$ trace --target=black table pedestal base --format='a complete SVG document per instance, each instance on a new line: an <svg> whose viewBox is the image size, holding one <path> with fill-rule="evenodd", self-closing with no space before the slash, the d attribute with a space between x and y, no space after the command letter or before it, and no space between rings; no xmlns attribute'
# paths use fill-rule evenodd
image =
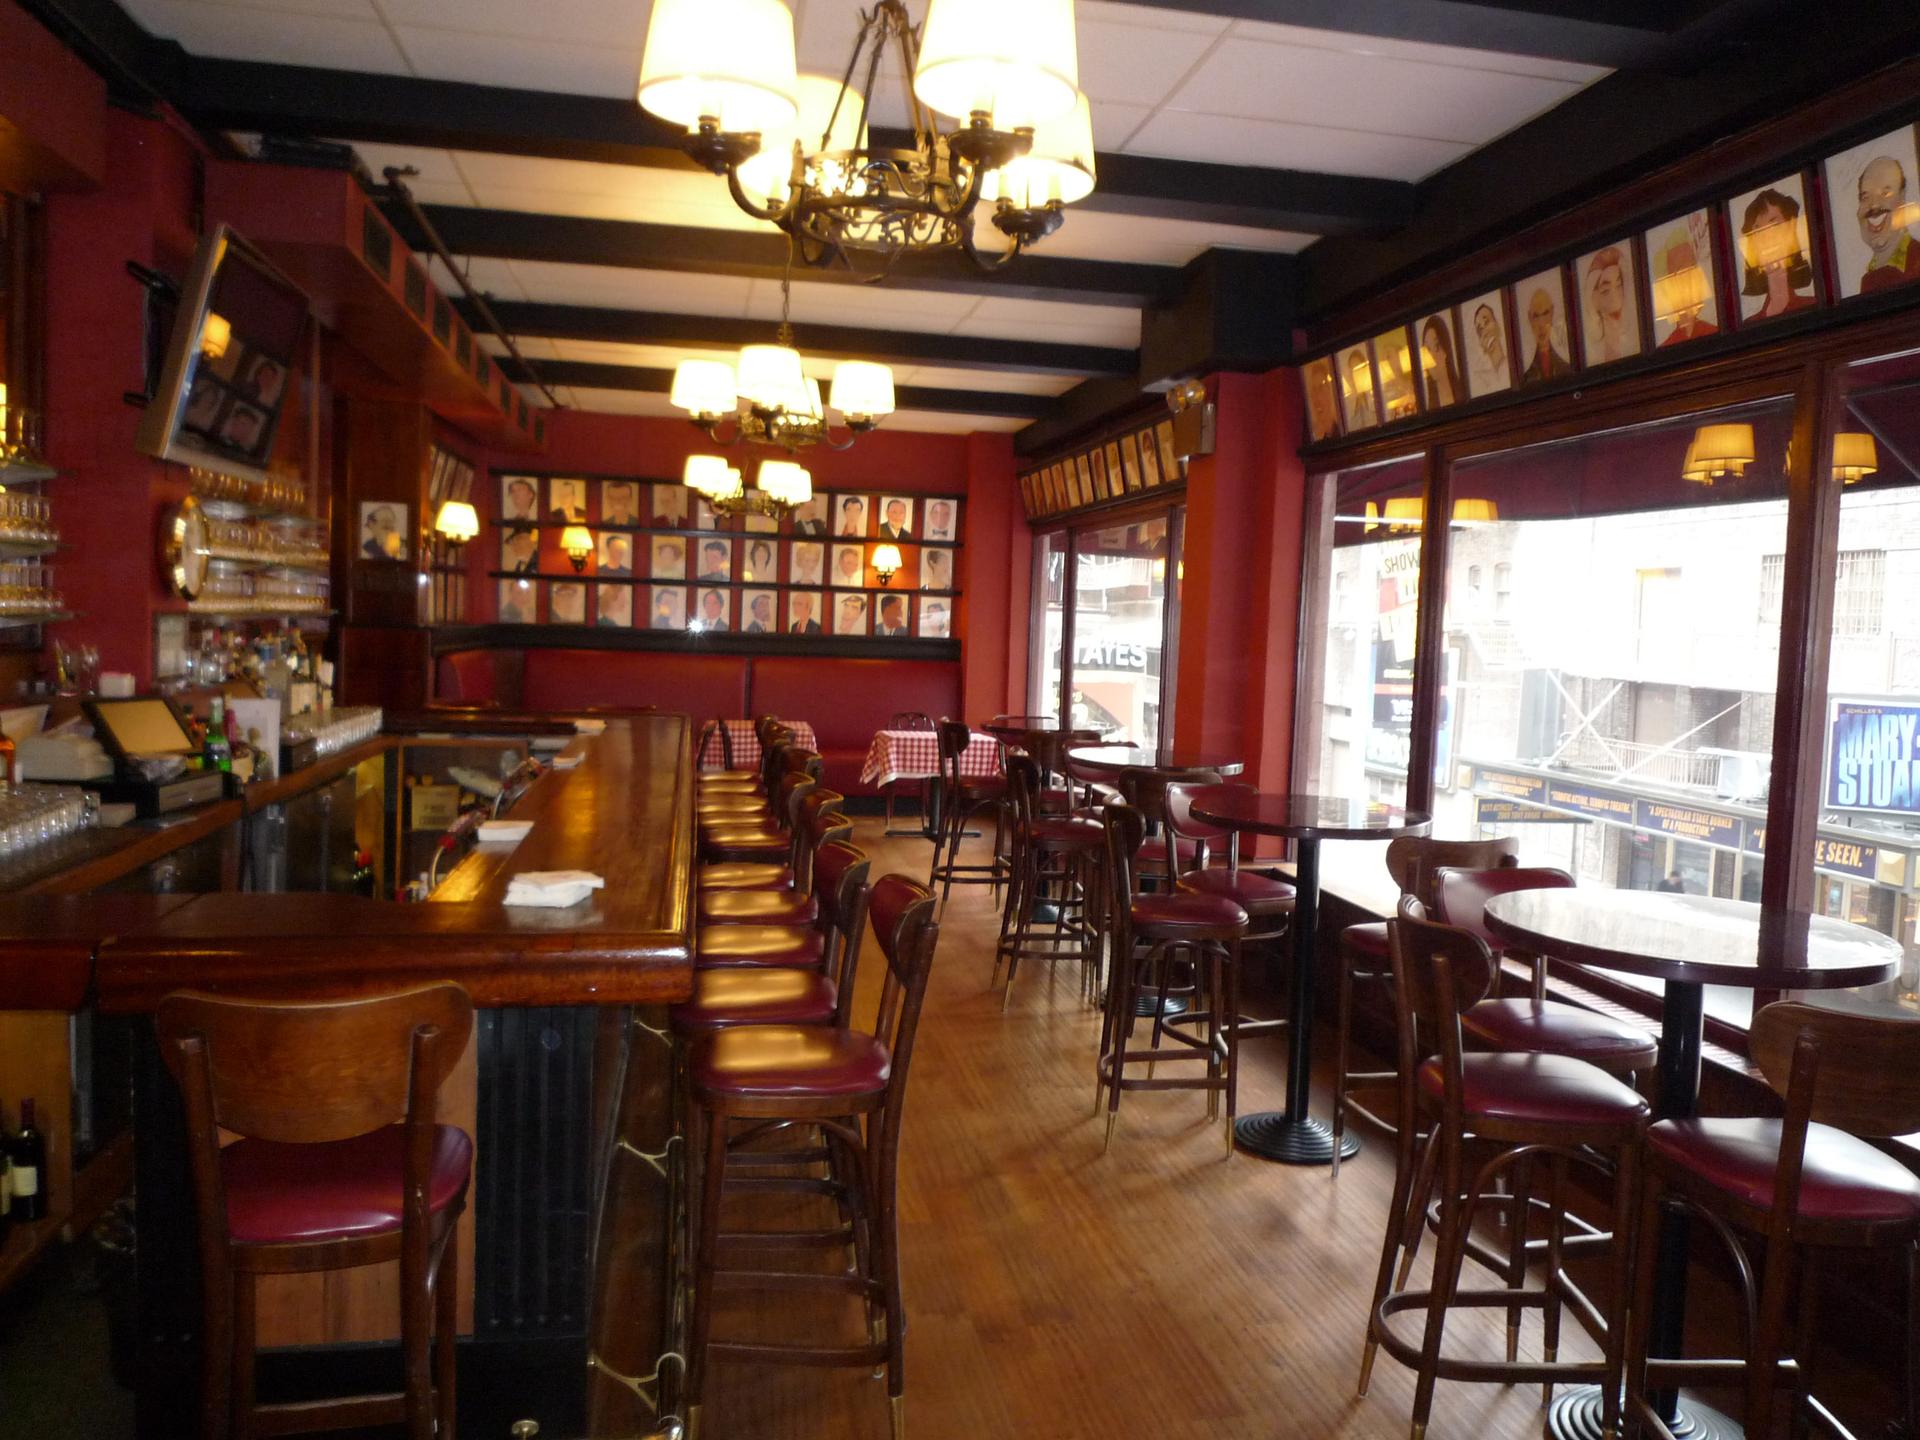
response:
<svg viewBox="0 0 1920 1440"><path fill-rule="evenodd" d="M1549 1409L1545 1434L1553 1440L1603 1440L1601 1390L1596 1386L1575 1386L1558 1392ZM1739 1440L1745 1433L1739 1424L1718 1412L1686 1397L1680 1401L1678 1419L1671 1429L1678 1440Z"/></svg>
<svg viewBox="0 0 1920 1440"><path fill-rule="evenodd" d="M1299 1165L1331 1165L1334 1153L1332 1130L1326 1124L1314 1119L1289 1120L1283 1112L1270 1111L1239 1117L1234 1125L1236 1145L1242 1151L1281 1163ZM1349 1134L1342 1137L1340 1152L1343 1159L1353 1157L1360 1147L1358 1137Z"/></svg>
<svg viewBox="0 0 1920 1440"><path fill-rule="evenodd" d="M1162 1017L1171 1017L1185 1014L1192 1006L1186 996L1173 995L1167 997L1159 1009ZM1134 1016L1141 1018L1150 1018L1155 1014L1157 993L1144 991L1135 997Z"/></svg>

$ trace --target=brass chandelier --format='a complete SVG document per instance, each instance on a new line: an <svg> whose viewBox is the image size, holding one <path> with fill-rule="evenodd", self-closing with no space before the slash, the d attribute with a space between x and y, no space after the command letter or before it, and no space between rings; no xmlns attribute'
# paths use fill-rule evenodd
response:
<svg viewBox="0 0 1920 1440"><path fill-rule="evenodd" d="M990 270L1058 229L1067 204L1085 197L1095 186L1089 101L1079 90L1073 0L931 0L924 27L915 27L901 0L880 0L867 12L841 78L797 73L791 15L783 0L655 0L637 94L643 108L686 129L685 151L726 182L738 207L788 234L804 262L818 266L857 252L877 253L889 267L899 256L957 248ZM867 129L876 84L889 49L897 56L910 114L912 148L873 148ZM976 244L976 209L983 200L992 203L991 222L1006 242L988 254ZM956 117L945 131L940 116Z"/></svg>

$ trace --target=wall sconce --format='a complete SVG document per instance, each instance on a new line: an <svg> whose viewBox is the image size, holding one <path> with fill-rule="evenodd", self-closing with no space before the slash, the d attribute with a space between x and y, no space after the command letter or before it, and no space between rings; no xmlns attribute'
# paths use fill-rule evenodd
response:
<svg viewBox="0 0 1920 1440"><path fill-rule="evenodd" d="M594 554L594 542L591 534L584 526L569 525L564 528L560 543L576 573L584 572L587 562Z"/></svg>
<svg viewBox="0 0 1920 1440"><path fill-rule="evenodd" d="M434 523L435 533L452 546L460 546L476 538L481 530L474 505L465 501L447 500L442 502Z"/></svg>
<svg viewBox="0 0 1920 1440"><path fill-rule="evenodd" d="M1215 446L1215 430L1216 408L1208 399L1205 383L1196 378L1182 381L1166 394L1166 403L1173 416L1173 449L1176 456L1183 460L1212 454Z"/></svg>
<svg viewBox="0 0 1920 1440"><path fill-rule="evenodd" d="M204 320L200 344L201 353L207 360L217 361L225 355L231 342L232 335L230 321L216 312L209 312Z"/></svg>
<svg viewBox="0 0 1920 1440"><path fill-rule="evenodd" d="M1873 435L1862 432L1839 432L1834 435L1832 470L1833 477L1846 485L1851 485L1878 471L1877 449Z"/></svg>
<svg viewBox="0 0 1920 1440"><path fill-rule="evenodd" d="M1710 485L1717 479L1730 476L1738 479L1755 459L1754 427L1748 423L1725 423L1698 426L1687 450L1681 472L1683 480Z"/></svg>
<svg viewBox="0 0 1920 1440"><path fill-rule="evenodd" d="M886 587L902 565L901 552L896 545L888 543L877 546L872 555L871 566L881 585Z"/></svg>

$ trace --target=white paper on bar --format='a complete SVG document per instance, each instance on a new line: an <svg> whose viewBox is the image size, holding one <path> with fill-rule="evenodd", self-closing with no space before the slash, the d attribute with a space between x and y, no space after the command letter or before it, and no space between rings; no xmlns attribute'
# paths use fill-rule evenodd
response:
<svg viewBox="0 0 1920 1440"><path fill-rule="evenodd" d="M552 760L552 768L562 771L568 771L578 766L584 757L578 753L555 755Z"/></svg>
<svg viewBox="0 0 1920 1440"><path fill-rule="evenodd" d="M525 837L533 827L533 821L490 820L482 823L477 832L478 841L483 844L516 843Z"/></svg>

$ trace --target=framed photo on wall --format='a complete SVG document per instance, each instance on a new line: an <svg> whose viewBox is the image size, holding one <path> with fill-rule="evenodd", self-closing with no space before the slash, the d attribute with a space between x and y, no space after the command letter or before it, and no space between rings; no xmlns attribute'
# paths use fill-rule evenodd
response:
<svg viewBox="0 0 1920 1440"><path fill-rule="evenodd" d="M586 495L587 486L584 479L552 478L549 482L549 520L556 524L585 524L587 516Z"/></svg>
<svg viewBox="0 0 1920 1440"><path fill-rule="evenodd" d="M1738 315L1741 326L1757 324L1818 307L1821 295L1806 204L1805 177L1797 172L1733 197L1727 206L1738 295Z"/></svg>
<svg viewBox="0 0 1920 1440"><path fill-rule="evenodd" d="M1137 443L1134 435L1121 436L1117 443L1120 449L1127 490L1131 492L1137 492L1145 488L1144 476L1140 467Z"/></svg>
<svg viewBox="0 0 1920 1440"><path fill-rule="evenodd" d="M952 542L956 540L957 505L954 500L942 497L935 497L924 502L925 517L924 538L929 541Z"/></svg>
<svg viewBox="0 0 1920 1440"><path fill-rule="evenodd" d="M1097 449L1080 457L1080 462L1086 466L1091 477L1091 487L1094 494L1101 499L1110 499L1116 493L1115 489L1116 477L1109 478L1104 452Z"/></svg>
<svg viewBox="0 0 1920 1440"><path fill-rule="evenodd" d="M1157 488L1163 484L1157 444L1153 431L1141 431L1136 438L1139 452L1139 459L1144 483L1149 488Z"/></svg>
<svg viewBox="0 0 1920 1440"><path fill-rule="evenodd" d="M922 597L917 614L917 633L920 638L935 639L948 639L951 635L951 615L948 601L939 597Z"/></svg>
<svg viewBox="0 0 1920 1440"><path fill-rule="evenodd" d="M779 623L777 605L779 593L770 589L751 589L743 592L742 600L743 614L741 632L749 634L765 634L778 633Z"/></svg>
<svg viewBox="0 0 1920 1440"><path fill-rule="evenodd" d="M1173 422L1170 418L1158 422L1154 429L1154 437L1160 460L1160 467L1164 483L1175 483L1184 478L1184 468L1175 451Z"/></svg>
<svg viewBox="0 0 1920 1440"><path fill-rule="evenodd" d="M1309 438L1315 442L1337 437L1341 434L1340 398L1334 375L1334 358L1328 356L1306 363L1301 372Z"/></svg>
<svg viewBox="0 0 1920 1440"><path fill-rule="evenodd" d="M1723 326L1720 306L1717 252L1712 213L1703 206L1645 231L1643 238L1648 263L1653 348L1661 349L1720 334Z"/></svg>
<svg viewBox="0 0 1920 1440"><path fill-rule="evenodd" d="M1827 231L1835 260L1833 270L1838 296L1843 299L1895 289L1920 281L1920 153L1916 147L1916 127L1908 125L1834 155L1824 162Z"/></svg>
<svg viewBox="0 0 1920 1440"><path fill-rule="evenodd" d="M539 533L536 529L504 530L501 540L501 569L522 574L536 573L539 565L538 539Z"/></svg>
<svg viewBox="0 0 1920 1440"><path fill-rule="evenodd" d="M836 498L833 513L832 532L835 537L851 537L864 539L867 534L868 501L865 496L847 495Z"/></svg>
<svg viewBox="0 0 1920 1440"><path fill-rule="evenodd" d="M839 589L861 588L865 587L865 554L863 545L855 543L837 543L832 546L830 585Z"/></svg>
<svg viewBox="0 0 1920 1440"><path fill-rule="evenodd" d="M876 598L873 634L882 638L907 638L911 635L910 618L910 602L908 596L898 593L883 593Z"/></svg>
<svg viewBox="0 0 1920 1440"><path fill-rule="evenodd" d="M1411 418L1419 412L1418 388L1408 327L1403 325L1374 338L1372 346L1379 378L1379 392L1385 420L1391 421Z"/></svg>
<svg viewBox="0 0 1920 1440"><path fill-rule="evenodd" d="M649 487L651 494L651 520L654 528L685 528L688 522L689 512L688 502L689 492L683 484L658 483Z"/></svg>
<svg viewBox="0 0 1920 1440"><path fill-rule="evenodd" d="M814 591L790 591L787 598L786 629L788 634L809 635L818 635L822 633L823 595Z"/></svg>
<svg viewBox="0 0 1920 1440"><path fill-rule="evenodd" d="M1368 345L1363 342L1344 348L1336 354L1336 367L1340 385L1343 429L1348 433L1373 428L1379 423L1379 413L1375 391L1374 368Z"/></svg>
<svg viewBox="0 0 1920 1440"><path fill-rule="evenodd" d="M597 627L632 629L634 586L603 584L596 587L595 623Z"/></svg>
<svg viewBox="0 0 1920 1440"><path fill-rule="evenodd" d="M1588 369L1640 355L1642 349L1635 260L1631 238L1623 238L1576 258L1574 272L1579 295L1583 360Z"/></svg>
<svg viewBox="0 0 1920 1440"><path fill-rule="evenodd" d="M1126 472L1118 443L1110 440L1102 447L1105 458L1110 487L1116 495L1125 490L1137 489L1137 472L1130 476Z"/></svg>
<svg viewBox="0 0 1920 1440"><path fill-rule="evenodd" d="M954 568L953 552L944 548L930 547L923 551L920 568L920 589L930 591L948 591L953 589Z"/></svg>
<svg viewBox="0 0 1920 1440"><path fill-rule="evenodd" d="M1571 338L1565 271L1557 265L1522 280L1513 288L1520 338L1521 384L1528 385L1559 379L1573 371Z"/></svg>
<svg viewBox="0 0 1920 1440"><path fill-rule="evenodd" d="M654 536L651 543L649 574L655 578L682 580L687 576L687 540L683 538Z"/></svg>
<svg viewBox="0 0 1920 1440"><path fill-rule="evenodd" d="M511 523L536 524L540 518L538 512L538 482L530 477L504 474L501 478L502 498L501 519Z"/></svg>
<svg viewBox="0 0 1920 1440"><path fill-rule="evenodd" d="M796 508L793 515L793 534L798 536L823 537L828 531L828 498L823 494L817 493Z"/></svg>
<svg viewBox="0 0 1920 1440"><path fill-rule="evenodd" d="M818 586L824 583L825 543L816 541L795 541L789 543L789 584L808 586Z"/></svg>
<svg viewBox="0 0 1920 1440"><path fill-rule="evenodd" d="M882 496L879 501L879 539L897 541L911 538L914 533L914 502L910 497L896 496Z"/></svg>
<svg viewBox="0 0 1920 1440"><path fill-rule="evenodd" d="M639 511L638 487L634 482L625 480L607 480L600 483L600 523L606 525L637 525L642 523Z"/></svg>
<svg viewBox="0 0 1920 1440"><path fill-rule="evenodd" d="M844 594L835 598L834 606L833 633L838 636L863 635L868 634L868 597L862 594Z"/></svg>
<svg viewBox="0 0 1920 1440"><path fill-rule="evenodd" d="M359 550L362 559L387 561L406 561L411 551L408 528L409 506L403 503L384 501L364 501L360 503Z"/></svg>
<svg viewBox="0 0 1920 1440"><path fill-rule="evenodd" d="M1415 326L1415 358L1423 408L1429 412L1452 406L1466 398L1455 314L1450 308L1427 315Z"/></svg>
<svg viewBox="0 0 1920 1440"><path fill-rule="evenodd" d="M731 630L731 590L717 586L705 586L698 589L695 615L689 623L689 629L707 633L725 632Z"/></svg>
<svg viewBox="0 0 1920 1440"><path fill-rule="evenodd" d="M579 582L557 582L549 585L548 608L548 623L555 625L584 625L586 621L586 585Z"/></svg>
<svg viewBox="0 0 1920 1440"><path fill-rule="evenodd" d="M634 574L633 557L633 536L623 532L600 532L597 537L597 562L596 569L598 574L627 577Z"/></svg>
<svg viewBox="0 0 1920 1440"><path fill-rule="evenodd" d="M497 622L504 624L534 624L537 619L537 594L535 585L529 580L516 580L508 579L497 582Z"/></svg>
<svg viewBox="0 0 1920 1440"><path fill-rule="evenodd" d="M741 577L743 583L774 584L778 580L777 557L777 541L760 538L746 540Z"/></svg>
<svg viewBox="0 0 1920 1440"><path fill-rule="evenodd" d="M1505 292L1496 288L1460 306L1461 347L1466 359L1465 369L1469 397L1474 398L1505 392L1513 387L1513 370L1509 340L1508 314Z"/></svg>
<svg viewBox="0 0 1920 1440"><path fill-rule="evenodd" d="M715 537L705 537L696 542L697 561L695 579L705 582L726 582L732 578L734 541Z"/></svg>

